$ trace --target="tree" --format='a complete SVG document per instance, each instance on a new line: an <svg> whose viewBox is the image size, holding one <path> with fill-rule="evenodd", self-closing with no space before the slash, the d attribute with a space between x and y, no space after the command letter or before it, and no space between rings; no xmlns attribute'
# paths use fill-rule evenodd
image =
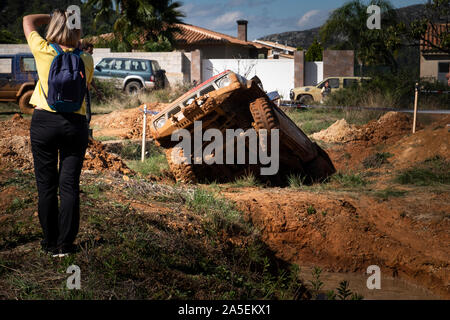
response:
<svg viewBox="0 0 450 320"><path fill-rule="evenodd" d="M332 13L320 31L320 35L324 44L331 43L337 43L334 49L342 49L355 50L356 57L361 66L382 64L391 66L394 71L397 67L395 56L396 52L401 43L395 33L396 19L396 14L391 5L388 1L382 0L370 1L370 3L379 6L381 10L382 24L381 29L369 29L367 26L367 20L369 16L367 13L367 4L360 0L353 0L332 12Z"/></svg>
<svg viewBox="0 0 450 320"><path fill-rule="evenodd" d="M161 47L166 47L168 42L171 46L174 42L174 34L180 30L175 25L182 22L181 19L185 15L179 10L181 3L177 1L167 0L89 0L87 4L99 10L94 20L95 25L102 20L109 18L114 13L118 16L113 27L115 36L126 49L137 48L153 48L156 46L151 44L146 44L147 42L160 44Z"/></svg>
<svg viewBox="0 0 450 320"><path fill-rule="evenodd" d="M19 43L19 40L15 38L14 37L12 33L7 30L0 30L0 43L5 44L14 44Z"/></svg>
<svg viewBox="0 0 450 320"><path fill-rule="evenodd" d="M398 32L410 46L418 46L421 42L426 46L430 47L432 51L438 51L450 54L450 4L449 0L434 0L426 4L424 9L420 18L406 24L404 23L400 23L397 28ZM436 39L434 41L430 39Z"/></svg>
<svg viewBox="0 0 450 320"><path fill-rule="evenodd" d="M311 62L318 61L322 61L323 59L323 51L324 49L321 44L317 39L314 39L313 43L311 45L308 49L305 55L305 61Z"/></svg>
<svg viewBox="0 0 450 320"><path fill-rule="evenodd" d="M39 13L50 13L56 8L65 9L71 5L78 5L81 9L81 18L83 35L94 35L96 34L92 27L93 18L96 14L96 10L86 5L85 1L79 0L0 0L0 30L8 30L8 36L5 32L0 39L0 43L5 43L11 40L11 36L17 43L25 43L26 41L23 33L22 24L22 19L24 15ZM108 21L97 32L103 33L112 32L112 23ZM41 35L45 36L45 27L39 27L39 31Z"/></svg>

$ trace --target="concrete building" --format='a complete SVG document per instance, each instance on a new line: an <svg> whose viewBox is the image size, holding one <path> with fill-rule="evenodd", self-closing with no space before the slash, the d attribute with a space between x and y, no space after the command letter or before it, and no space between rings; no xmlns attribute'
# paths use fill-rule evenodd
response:
<svg viewBox="0 0 450 320"><path fill-rule="evenodd" d="M450 70L450 55L447 53L438 50L428 43L424 41L421 41L420 50L420 77L428 80L433 81L447 82L446 76ZM438 35L442 33L447 32L448 26L443 24L438 26L438 31L434 33L429 30L425 38L432 43L438 44L440 40L439 41Z"/></svg>

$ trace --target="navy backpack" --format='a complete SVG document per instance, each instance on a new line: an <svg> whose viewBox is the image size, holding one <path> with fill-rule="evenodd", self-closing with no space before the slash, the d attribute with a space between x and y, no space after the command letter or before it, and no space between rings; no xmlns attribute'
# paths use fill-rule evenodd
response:
<svg viewBox="0 0 450 320"><path fill-rule="evenodd" d="M71 52L64 52L58 44L49 44L56 50L57 55L53 60L49 71L48 80L48 92L46 96L41 84L42 90L50 108L58 112L71 112L78 111L81 107L87 90L86 83L86 76L84 63L80 56L82 52L81 50L77 49Z"/></svg>

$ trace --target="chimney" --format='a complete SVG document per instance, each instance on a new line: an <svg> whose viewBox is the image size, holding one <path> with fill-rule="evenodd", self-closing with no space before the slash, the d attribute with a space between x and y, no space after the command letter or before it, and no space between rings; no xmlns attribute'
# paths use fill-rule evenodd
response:
<svg viewBox="0 0 450 320"><path fill-rule="evenodd" d="M246 20L239 20L237 21L238 27L238 36L237 38L242 41L247 41L247 27L248 21Z"/></svg>

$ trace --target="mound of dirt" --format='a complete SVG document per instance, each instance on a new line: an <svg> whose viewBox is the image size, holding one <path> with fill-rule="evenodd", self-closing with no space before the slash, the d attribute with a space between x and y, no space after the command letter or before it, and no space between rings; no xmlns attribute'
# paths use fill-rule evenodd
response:
<svg viewBox="0 0 450 320"><path fill-rule="evenodd" d="M123 174L127 174L131 173L131 171L122 160L121 158L113 154L109 153L105 150L105 146L100 142L90 139L89 142L88 149L86 150L85 159L83 165L83 170L104 171L112 171L119 172Z"/></svg>
<svg viewBox="0 0 450 320"><path fill-rule="evenodd" d="M112 135L116 134L123 139L138 139L142 137L142 133L143 113L144 105L139 106L139 107L131 109L117 110L105 115L100 116L92 120L91 125L101 128L100 132L104 131L106 133L101 135L108 135L106 130L110 131ZM160 103L146 103L148 110L155 112L161 111L168 104ZM147 124L149 127L151 116L147 118ZM149 130L147 131L146 137L151 138ZM120 130L110 130L112 129L122 129Z"/></svg>
<svg viewBox="0 0 450 320"><path fill-rule="evenodd" d="M363 136L363 131L356 126L348 124L345 119L338 120L329 127L319 132L314 133L311 137L316 140L321 140L328 143L344 143L357 140L361 140Z"/></svg>
<svg viewBox="0 0 450 320"><path fill-rule="evenodd" d="M0 130L0 161L3 167L11 167L27 171L33 169L33 162L29 137L30 121L24 119L20 114L16 114L10 119L2 122Z"/></svg>
<svg viewBox="0 0 450 320"><path fill-rule="evenodd" d="M2 122L0 128L0 162L2 167L20 169L26 171L33 170L33 160L29 134L30 120L23 119L21 115L16 114L10 119ZM102 144L96 141L90 140L88 148L86 152L83 170L104 171L115 171L124 174L128 174L132 172L119 157L107 152Z"/></svg>
<svg viewBox="0 0 450 320"><path fill-rule="evenodd" d="M368 145L374 145L387 142L387 140L398 139L411 131L412 127L412 117L403 113L393 112L388 112L379 119L377 120L373 120L366 124L361 126L353 125L348 124L345 119L338 120L328 128L312 135L312 138L330 143L366 142L364 143ZM421 129L420 124L416 128Z"/></svg>
<svg viewBox="0 0 450 320"><path fill-rule="evenodd" d="M418 131L413 135L404 137L396 143L388 148L387 152L395 155L390 159L393 165L397 168L405 168L413 164L421 162L436 156L439 156L445 159L450 159L450 131L445 127L437 127L430 126L423 130Z"/></svg>
<svg viewBox="0 0 450 320"><path fill-rule="evenodd" d="M0 139L0 150L1 162L3 166L11 168L15 168L20 169L25 171L33 169L33 160L31 151L31 147L29 137L21 136L11 136Z"/></svg>

